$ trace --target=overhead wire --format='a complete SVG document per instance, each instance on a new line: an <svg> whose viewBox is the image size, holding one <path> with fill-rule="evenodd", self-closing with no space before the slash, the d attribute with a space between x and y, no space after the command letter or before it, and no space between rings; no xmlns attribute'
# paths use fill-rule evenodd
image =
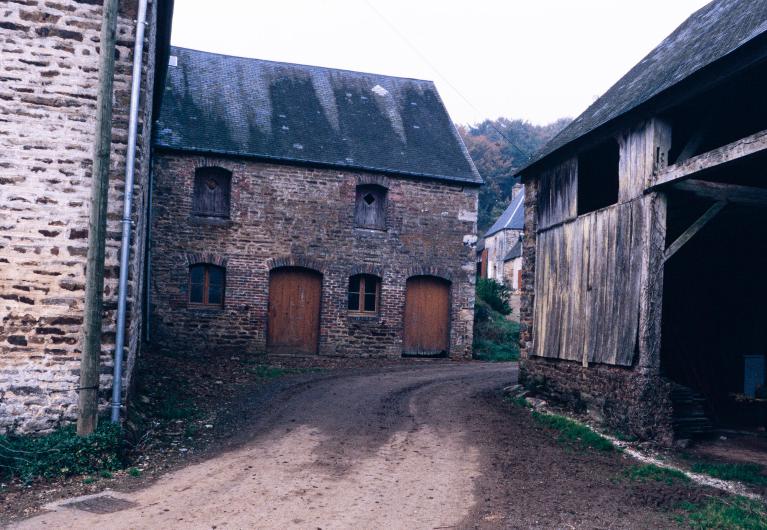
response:
<svg viewBox="0 0 767 530"><path fill-rule="evenodd" d="M480 116L484 115L468 98L464 96L450 80L438 70L424 54L382 13L368 0L365 0L365 4L414 52L468 105ZM503 133L491 120L487 119L486 123L497 132L500 136L520 153L528 161L532 156L528 154Z"/></svg>

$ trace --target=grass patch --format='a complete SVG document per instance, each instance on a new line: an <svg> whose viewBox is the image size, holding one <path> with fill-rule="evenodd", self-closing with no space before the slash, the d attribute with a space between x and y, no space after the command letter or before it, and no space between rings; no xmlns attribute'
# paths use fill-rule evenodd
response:
<svg viewBox="0 0 767 530"><path fill-rule="evenodd" d="M502 314L494 310L486 303L481 300L477 300L475 310L475 317L473 350L475 359L496 362L513 361L519 359L519 323L508 319Z"/></svg>
<svg viewBox="0 0 767 530"><path fill-rule="evenodd" d="M615 446L607 439L583 425L562 416L541 413L533 411L532 415L536 422L545 427L559 432L558 440L561 442L601 451L611 451L615 450Z"/></svg>
<svg viewBox="0 0 767 530"><path fill-rule="evenodd" d="M678 470L670 469L661 467L651 464L634 465L625 470L624 473L628 479L640 482L656 481L671 485L677 482L690 482L690 479L685 474Z"/></svg>
<svg viewBox="0 0 767 530"><path fill-rule="evenodd" d="M263 364L257 359L245 359L241 362L246 371L260 378L267 379L273 379L289 375L319 372L324 370L318 367L298 368L285 368Z"/></svg>
<svg viewBox="0 0 767 530"><path fill-rule="evenodd" d="M53 477L97 473L102 470L114 470L123 468L124 460L123 434L120 426L107 422L101 422L94 433L83 437L77 436L75 425L69 425L44 436L18 436L12 435L0 436L0 474L7 477L18 477L26 482L38 477Z"/></svg>
<svg viewBox="0 0 767 530"><path fill-rule="evenodd" d="M282 368L270 366L270 365L259 364L252 367L248 367L248 371L252 373L258 377L263 378L269 379L281 377L290 373L290 370Z"/></svg>
<svg viewBox="0 0 767 530"><path fill-rule="evenodd" d="M684 503L681 507L683 513L676 518L679 522L696 530L723 529L752 530L761 530L767 527L767 512L764 505L758 501L739 496L734 496L726 499L713 499L703 504Z"/></svg>
<svg viewBox="0 0 767 530"><path fill-rule="evenodd" d="M158 407L157 414L158 417L165 420L185 420L192 419L200 415L200 412L194 403L189 399L182 398L178 395L174 393L168 393Z"/></svg>
<svg viewBox="0 0 767 530"><path fill-rule="evenodd" d="M128 474L133 477L140 477L141 475L141 470L135 467L131 467L128 471Z"/></svg>
<svg viewBox="0 0 767 530"><path fill-rule="evenodd" d="M706 462L697 462L691 466L691 470L696 473L702 473L718 479L739 481L745 483L755 485L767 485L767 477L763 473L764 469L761 465L749 463L728 463Z"/></svg>
<svg viewBox="0 0 767 530"><path fill-rule="evenodd" d="M505 401L519 407L526 408L532 408L532 407L525 397L517 396L505 396L503 401Z"/></svg>

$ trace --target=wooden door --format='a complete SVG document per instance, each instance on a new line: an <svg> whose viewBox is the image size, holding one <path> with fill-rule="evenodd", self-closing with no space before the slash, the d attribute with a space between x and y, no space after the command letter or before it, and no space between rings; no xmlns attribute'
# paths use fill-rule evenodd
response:
<svg viewBox="0 0 767 530"><path fill-rule="evenodd" d="M269 286L269 304L267 330L268 331L267 346L271 353L317 353L318 347L320 316L320 303L322 275L309 269L297 268L281 268L271 271Z"/></svg>
<svg viewBox="0 0 767 530"><path fill-rule="evenodd" d="M433 355L447 353L449 348L449 283L438 278L427 276L417 276L407 280L404 322L403 353L419 355Z"/></svg>

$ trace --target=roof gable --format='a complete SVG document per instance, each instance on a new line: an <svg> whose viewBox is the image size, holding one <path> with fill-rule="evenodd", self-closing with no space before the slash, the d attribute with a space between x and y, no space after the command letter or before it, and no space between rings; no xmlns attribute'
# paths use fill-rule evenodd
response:
<svg viewBox="0 0 767 530"><path fill-rule="evenodd" d="M731 53L760 35L767 33L767 0L715 0L693 14L584 112L574 120L540 150L521 171L541 161L572 142L590 133L599 127L625 114L684 80L694 73Z"/></svg>
<svg viewBox="0 0 767 530"><path fill-rule="evenodd" d="M177 57L177 66L169 66L160 115L155 128L155 145L166 148L254 157L304 164L316 164L403 174L478 184L482 181L432 82L230 56L173 47L170 53Z"/></svg>
<svg viewBox="0 0 767 530"><path fill-rule="evenodd" d="M485 235L485 238L505 229L524 230L524 186L514 197L509 205L490 228Z"/></svg>

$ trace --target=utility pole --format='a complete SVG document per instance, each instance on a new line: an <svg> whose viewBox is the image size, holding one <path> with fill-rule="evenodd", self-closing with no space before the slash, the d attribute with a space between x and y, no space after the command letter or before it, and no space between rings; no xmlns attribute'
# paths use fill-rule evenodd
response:
<svg viewBox="0 0 767 530"><path fill-rule="evenodd" d="M77 434L82 436L92 433L97 424L102 322L105 247L112 121L112 109L118 0L104 0L100 42L100 57L91 190L83 332L83 343L80 368L79 397L79 409L77 425Z"/></svg>

